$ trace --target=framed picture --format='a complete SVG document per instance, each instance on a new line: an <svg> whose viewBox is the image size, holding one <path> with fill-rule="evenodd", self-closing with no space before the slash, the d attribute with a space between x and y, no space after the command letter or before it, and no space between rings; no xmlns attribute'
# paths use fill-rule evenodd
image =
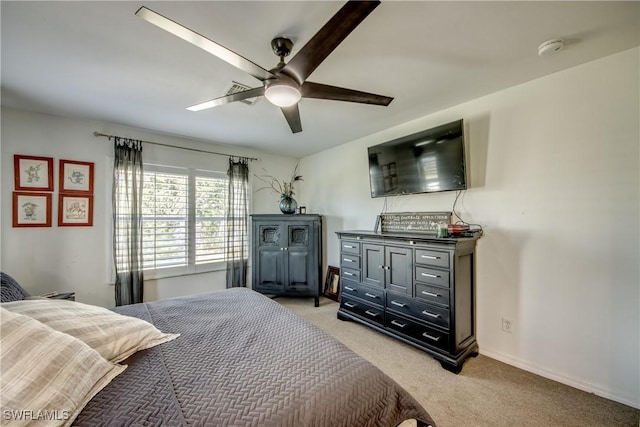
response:
<svg viewBox="0 0 640 427"><path fill-rule="evenodd" d="M61 159L59 162L59 191L62 193L85 194L93 194L94 180L94 163L90 162L86 162L66 160Z"/></svg>
<svg viewBox="0 0 640 427"><path fill-rule="evenodd" d="M93 214L93 195L59 194L58 205L58 226L92 226Z"/></svg>
<svg viewBox="0 0 640 427"><path fill-rule="evenodd" d="M340 275L340 271L338 267L328 266L323 292L324 296L333 300L337 301L339 300L340 288L339 283Z"/></svg>
<svg viewBox="0 0 640 427"><path fill-rule="evenodd" d="M47 157L41 157L18 155L14 155L14 169L15 191L53 191L53 158Z"/></svg>
<svg viewBox="0 0 640 427"><path fill-rule="evenodd" d="M51 227L52 221L52 193L24 192L16 192L13 192L13 227Z"/></svg>

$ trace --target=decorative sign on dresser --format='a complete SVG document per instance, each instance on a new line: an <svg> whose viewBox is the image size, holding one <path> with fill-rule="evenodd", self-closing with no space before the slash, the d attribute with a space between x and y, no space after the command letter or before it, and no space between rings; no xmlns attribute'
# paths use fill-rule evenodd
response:
<svg viewBox="0 0 640 427"><path fill-rule="evenodd" d="M406 213L388 213L379 215L376 225L375 230L383 233L394 232L410 233L431 234L436 234L438 224L449 224L451 221L452 212L419 212L415 213L410 212Z"/></svg>
<svg viewBox="0 0 640 427"><path fill-rule="evenodd" d="M251 214L252 234L252 289L263 294L278 296L287 296L314 297L315 306L319 307L319 300L322 269L322 216L315 214L298 214L294 215L272 214Z"/></svg>
<svg viewBox="0 0 640 427"><path fill-rule="evenodd" d="M340 241L341 300L338 319L356 321L425 351L433 356L446 369L455 373L459 373L466 358L479 354L475 333L474 282L475 259L474 254L477 237L439 238L422 233L411 234L404 229L402 233L365 231L337 231ZM426 222L425 217L416 221Z"/></svg>

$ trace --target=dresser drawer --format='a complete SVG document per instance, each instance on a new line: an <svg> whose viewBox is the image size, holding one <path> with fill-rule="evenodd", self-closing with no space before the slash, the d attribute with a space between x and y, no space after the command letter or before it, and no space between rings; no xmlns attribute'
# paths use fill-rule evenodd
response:
<svg viewBox="0 0 640 427"><path fill-rule="evenodd" d="M361 251L361 246L360 242L355 241L343 240L341 242L341 252L344 254L360 255Z"/></svg>
<svg viewBox="0 0 640 427"><path fill-rule="evenodd" d="M450 306L450 301L449 290L419 283L415 284L416 293L416 297L431 303L433 303L448 307Z"/></svg>
<svg viewBox="0 0 640 427"><path fill-rule="evenodd" d="M355 269L360 269L361 265L360 257L359 256L355 256L351 254L346 253L342 253L341 256L341 261L340 263L342 267L345 267Z"/></svg>
<svg viewBox="0 0 640 427"><path fill-rule="evenodd" d="M356 282L360 282L360 270L357 270L343 267L341 270L341 278L344 280L350 280Z"/></svg>
<svg viewBox="0 0 640 427"><path fill-rule="evenodd" d="M391 283L387 284L387 290L393 292L410 296L411 294L411 289L410 287L403 284L398 284Z"/></svg>
<svg viewBox="0 0 640 427"><path fill-rule="evenodd" d="M427 326L387 312L385 326L406 336L422 343L447 351L449 346L449 334Z"/></svg>
<svg viewBox="0 0 640 427"><path fill-rule="evenodd" d="M343 293L340 305L341 309L351 312L370 321L383 325L384 323L384 312L383 308L378 307L361 302L360 301L349 297L344 294Z"/></svg>
<svg viewBox="0 0 640 427"><path fill-rule="evenodd" d="M415 275L416 281L419 281L433 284L442 286L449 287L449 270L440 270L417 266L415 268Z"/></svg>
<svg viewBox="0 0 640 427"><path fill-rule="evenodd" d="M403 297L398 295L388 294L387 296L386 307L391 310L426 321L435 325L448 329L450 324L450 313L448 309L421 302L419 300L410 298Z"/></svg>
<svg viewBox="0 0 640 427"><path fill-rule="evenodd" d="M342 291L343 295L347 295L354 296L372 303L382 306L384 305L384 293L381 289L377 289L365 286L361 284L348 280L343 280L342 285Z"/></svg>
<svg viewBox="0 0 640 427"><path fill-rule="evenodd" d="M449 259L449 253L444 251L440 251L428 249L415 249L415 263L421 265L426 265L439 267L444 268L450 268Z"/></svg>

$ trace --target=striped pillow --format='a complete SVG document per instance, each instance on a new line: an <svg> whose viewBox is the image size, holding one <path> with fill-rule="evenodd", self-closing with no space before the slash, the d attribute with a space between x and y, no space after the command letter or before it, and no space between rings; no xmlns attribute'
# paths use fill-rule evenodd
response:
<svg viewBox="0 0 640 427"><path fill-rule="evenodd" d="M137 351L153 347L176 338L180 334L168 334L162 332L146 321L137 318L119 314L105 308L65 300L44 299L40 300L28 300L3 303L2 307L13 312L28 316L58 331L63 332L79 339L94 349L106 359L115 363L122 361Z"/></svg>
<svg viewBox="0 0 640 427"><path fill-rule="evenodd" d="M0 364L1 368L0 395L0 406L2 410L2 426L13 426L34 425L47 426L69 426L91 398L101 390L126 368L106 361L94 350L81 341L68 335L54 330L29 317L8 311L0 307Z"/></svg>

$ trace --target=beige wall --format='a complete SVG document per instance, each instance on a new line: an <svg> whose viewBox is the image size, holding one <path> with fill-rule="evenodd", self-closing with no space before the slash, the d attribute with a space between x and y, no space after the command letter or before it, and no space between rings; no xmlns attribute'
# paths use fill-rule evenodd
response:
<svg viewBox="0 0 640 427"><path fill-rule="evenodd" d="M477 335L481 353L557 380L640 408L639 225L640 221L639 150L639 57L637 48L505 90L302 159L301 165L305 175L301 200L309 209L326 214L326 259L329 265L339 265L337 229L372 229L383 206L383 199L370 197L366 147L461 118L465 121L470 187L458 201L457 210L466 221L483 225L486 233L478 242L476 283ZM390 212L423 211L451 211L455 192L389 198ZM512 320L513 333L501 332L501 318Z"/></svg>
<svg viewBox="0 0 640 427"><path fill-rule="evenodd" d="M3 107L1 137L1 251L0 266L3 271L11 275L33 295L54 291L75 292L77 301L109 307L114 306L114 290L112 285L111 234L111 180L113 157L112 143L106 139L93 137L93 131L158 142L248 156L261 159L250 164L251 171L260 174L264 169L277 176L289 177L297 159L284 158L241 148L209 144L101 122L30 113ZM53 202L53 228L12 228L13 158L14 154L54 157L55 187ZM58 159L68 159L95 162L94 212L93 227L57 227ZM225 270L209 273L145 281L145 301L204 292L225 288ZM145 144L143 156L146 163L166 164L169 158L172 165L220 171L227 171L227 157L211 155ZM260 191L252 194L251 211L263 213L278 213L276 194Z"/></svg>

